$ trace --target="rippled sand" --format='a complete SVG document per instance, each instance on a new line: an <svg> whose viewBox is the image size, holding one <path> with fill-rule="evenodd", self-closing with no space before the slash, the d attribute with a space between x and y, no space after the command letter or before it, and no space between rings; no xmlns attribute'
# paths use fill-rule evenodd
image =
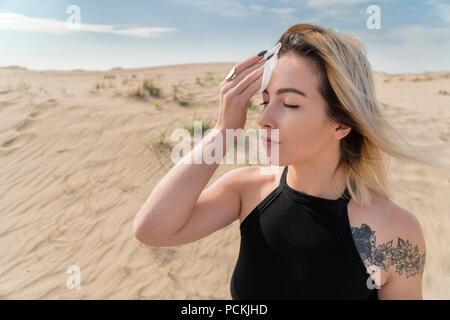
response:
<svg viewBox="0 0 450 320"><path fill-rule="evenodd" d="M4 299L230 299L229 283L239 249L239 221L197 242L178 247L152 248L139 243L132 234L132 224L134 217L152 189L173 164L170 159L170 135L174 129L193 125L193 119L216 120L219 100L219 83L233 65L210 63L127 70L115 69L105 72L71 71L32 71L17 67L0 68L0 219L0 297ZM424 279L424 299L450 299L449 224L449 190L450 174L436 169L393 161L392 177L395 188L394 201L413 212L421 222L427 243L427 262ZM376 74L377 93L385 109L399 127L417 136L416 143L435 153L444 160L450 159L450 72L400 75ZM68 267L75 264L81 269L81 286L80 290L67 288ZM257 111L249 110L247 127L257 128ZM239 165L221 165L208 185L224 173ZM160 97L152 97L150 83L154 84L153 90L160 89ZM142 87L146 79L148 92ZM254 97L255 104L260 102L260 97Z"/></svg>

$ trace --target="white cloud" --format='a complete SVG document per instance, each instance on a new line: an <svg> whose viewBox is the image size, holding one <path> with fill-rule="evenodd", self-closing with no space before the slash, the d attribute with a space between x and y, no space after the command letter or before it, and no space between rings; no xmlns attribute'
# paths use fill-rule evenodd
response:
<svg viewBox="0 0 450 320"><path fill-rule="evenodd" d="M334 5L352 5L369 2L374 2L370 0L308 0L306 3L307 6L314 7L322 7L326 6L328 7Z"/></svg>
<svg viewBox="0 0 450 320"><path fill-rule="evenodd" d="M299 9L297 8L288 7L280 8L274 8L258 5L251 4L249 7L252 11L256 13L260 13L264 11L267 12L282 16L289 15L293 13Z"/></svg>
<svg viewBox="0 0 450 320"><path fill-rule="evenodd" d="M262 12L265 8L264 6L251 4L250 3L249 8L255 12Z"/></svg>
<svg viewBox="0 0 450 320"><path fill-rule="evenodd" d="M448 23L450 23L450 4L448 3L443 3L442 1L436 0L429 0L429 4L432 6L433 10L433 14L439 17L444 21Z"/></svg>
<svg viewBox="0 0 450 320"><path fill-rule="evenodd" d="M67 34L73 32L91 32L115 34L149 38L154 37L159 37L164 34L177 30L173 28L148 27L132 28L127 28L119 29L111 25L89 24L80 23L80 29L69 28L67 22L53 19L27 17L21 14L0 12L0 30L7 30L33 32L40 32L56 34Z"/></svg>
<svg viewBox="0 0 450 320"><path fill-rule="evenodd" d="M244 17L250 15L251 11L243 5L238 1L232 0L179 0L181 3L194 6L200 7L202 10L214 13L222 16L233 17Z"/></svg>
<svg viewBox="0 0 450 320"><path fill-rule="evenodd" d="M386 34L386 37L393 38L397 38L409 44L437 43L441 45L445 44L445 40L450 38L450 29L445 27L439 28L428 28L423 26L417 25L411 25L409 26L401 27ZM447 46L449 43L447 40Z"/></svg>
<svg viewBox="0 0 450 320"><path fill-rule="evenodd" d="M338 21L342 21L350 23L365 23L366 20L365 11L352 11L342 8L331 7L326 10L320 10L313 13L308 16L306 16L301 20L321 24Z"/></svg>
<svg viewBox="0 0 450 320"><path fill-rule="evenodd" d="M260 13L265 12L271 13L285 17L297 10L297 8L288 7L284 8L273 8L265 6L258 4L250 4L246 6L238 0L178 0L179 2L190 5L198 7L203 10L214 13L221 16L232 17L247 17L252 15L256 13Z"/></svg>
<svg viewBox="0 0 450 320"><path fill-rule="evenodd" d="M372 39L367 45L368 56L372 64L376 70L385 71L395 73L406 72L441 71L450 70L450 62L447 57L450 56L450 42L446 39L450 38L450 28L428 28L424 26L414 25L400 28L390 31L383 35L378 40Z"/></svg>
<svg viewBox="0 0 450 320"><path fill-rule="evenodd" d="M267 8L267 11L277 14L282 15L290 14L297 10L297 8Z"/></svg>

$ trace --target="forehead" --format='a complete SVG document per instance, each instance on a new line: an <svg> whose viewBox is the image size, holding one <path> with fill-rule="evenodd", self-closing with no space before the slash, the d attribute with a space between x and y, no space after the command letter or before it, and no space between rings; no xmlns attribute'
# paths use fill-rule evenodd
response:
<svg viewBox="0 0 450 320"><path fill-rule="evenodd" d="M279 88L292 87L302 90L309 96L317 94L319 89L319 70L315 62L310 59L305 58L291 54L286 54L278 58L277 62L272 72L271 78L267 89L269 94Z"/></svg>

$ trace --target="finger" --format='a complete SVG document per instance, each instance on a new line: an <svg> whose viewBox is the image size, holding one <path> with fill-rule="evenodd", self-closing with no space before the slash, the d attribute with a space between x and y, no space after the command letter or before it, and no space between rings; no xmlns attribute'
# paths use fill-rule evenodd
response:
<svg viewBox="0 0 450 320"><path fill-rule="evenodd" d="M234 79L230 81L230 86L233 87L238 84L246 77L255 70L259 68L265 64L267 60L266 59L262 59L262 60L251 66L247 68L247 69L236 75Z"/></svg>
<svg viewBox="0 0 450 320"><path fill-rule="evenodd" d="M253 65L254 65L262 60L263 60L264 55L262 56L254 55L236 65L236 73L237 75L244 71L246 69Z"/></svg>
<svg viewBox="0 0 450 320"><path fill-rule="evenodd" d="M248 86L240 96L241 96L243 100L248 101L253 97L260 87L262 83L262 75L260 76Z"/></svg>
<svg viewBox="0 0 450 320"><path fill-rule="evenodd" d="M240 95L242 95L252 83L257 82L261 84L262 80L261 81L264 70L264 66L261 66L261 67L257 69L252 72L243 80L236 86L235 92L236 92Z"/></svg>
<svg viewBox="0 0 450 320"><path fill-rule="evenodd" d="M263 59L257 63L256 64L251 66L239 74L238 74L231 80L225 80L221 83L220 87L221 87L223 92L225 93L237 86L240 82L252 72L257 69L261 67L264 69L264 64L268 61L265 59Z"/></svg>

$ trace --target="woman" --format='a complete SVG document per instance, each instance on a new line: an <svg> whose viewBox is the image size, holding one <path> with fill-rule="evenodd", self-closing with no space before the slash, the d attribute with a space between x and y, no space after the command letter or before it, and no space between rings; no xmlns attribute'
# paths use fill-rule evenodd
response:
<svg viewBox="0 0 450 320"><path fill-rule="evenodd" d="M134 233L138 240L150 246L174 246L196 241L240 219L241 245L238 260L232 276L230 290L234 299L422 299L422 284L426 247L420 224L415 216L391 201L387 189L387 161L389 155L405 160L416 160L415 155L403 146L384 116L375 95L372 72L360 42L356 38L342 35L335 31L308 24L298 24L288 29L279 40L282 45L268 85L262 94L264 107L258 118L258 125L269 132L278 131L278 140L267 144L268 150L278 143L280 169L270 175L262 174L259 166L243 167L231 171L221 177L207 189L203 190L219 164L195 164L177 163L156 186L135 218ZM206 149L228 129L244 129L248 102L260 87L265 61L263 52L236 65L236 77L221 82L219 115L214 131L199 144ZM202 151L194 149L189 156Z"/></svg>

